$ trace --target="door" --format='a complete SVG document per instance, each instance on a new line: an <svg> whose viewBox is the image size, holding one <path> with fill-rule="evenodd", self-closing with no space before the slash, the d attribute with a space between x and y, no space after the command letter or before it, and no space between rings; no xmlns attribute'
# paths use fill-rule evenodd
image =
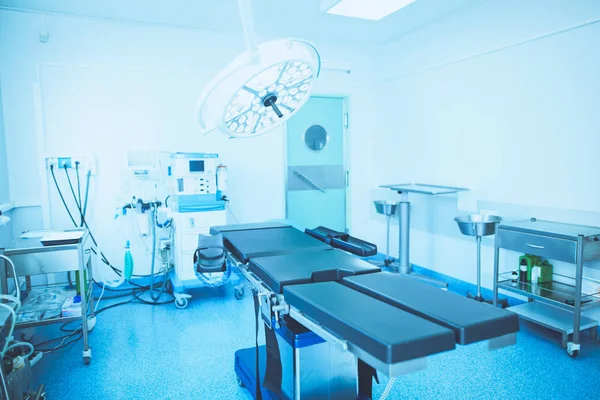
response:
<svg viewBox="0 0 600 400"><path fill-rule="evenodd" d="M288 219L301 228L312 228L323 226L342 232L346 232L346 174L344 162L345 106L343 98L311 97L298 113L287 122L287 173L286 214Z"/></svg>

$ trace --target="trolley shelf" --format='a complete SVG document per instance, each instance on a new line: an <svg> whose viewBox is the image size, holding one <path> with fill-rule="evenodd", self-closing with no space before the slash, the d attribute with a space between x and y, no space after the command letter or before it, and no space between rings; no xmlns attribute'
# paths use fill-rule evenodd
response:
<svg viewBox="0 0 600 400"><path fill-rule="evenodd" d="M82 321L82 315L76 315L74 316L60 316L44 319L20 321L18 318L15 327L22 329L30 327L60 323L65 323L75 321ZM27 294L24 299L22 297L23 304L26 304L28 291L35 288L58 289L62 290L66 296L72 296L76 295L76 291L67 287L66 283L56 283L58 284L42 285L33 285L28 289L21 289L21 291ZM93 293L90 289L87 295L87 303L89 304ZM36 311L53 311L56 309L52 307L47 307L47 310L39 309ZM93 287L91 279L88 283L89 287Z"/></svg>
<svg viewBox="0 0 600 400"><path fill-rule="evenodd" d="M80 331L82 335L83 360L86 365L91 362L92 354L88 339L89 329L87 322L87 318L95 316L92 286L93 277L92 272L97 253L88 230L83 228L69 229L69 233L78 233L76 243L63 245L59 244L45 245L41 242L43 237L59 234L61 235L68 231L58 230L41 231L27 234L14 241L11 245L4 250L4 254L13 261L15 269L15 274L6 262L0 262L0 293L8 293L8 278L25 278L25 289L20 290L23 296L19 314L24 314L16 322L15 327L23 328L62 323L79 321L81 325ZM73 306L81 308L81 315L63 316L64 301L62 296L52 297L52 291L46 292L51 296L45 296L44 291L39 291L39 296L31 299L28 305L27 297L32 295L32 291L37 288L32 286L31 277L70 272L76 270L79 274L77 279L82 287L79 289L88 295L81 296L81 304ZM66 286L66 282L57 284L40 285L46 289L56 289L52 286ZM72 296L75 291L68 291Z"/></svg>
<svg viewBox="0 0 600 400"><path fill-rule="evenodd" d="M526 320L531 321L552 330L560 332L566 335L572 334L574 330L573 325L573 313L548 305L535 302L531 302L507 308L507 309L516 313L522 318ZM582 316L580 330L582 331L594 328L598 326L598 321Z"/></svg>
<svg viewBox="0 0 600 400"><path fill-rule="evenodd" d="M571 311L574 311L575 287L571 285L555 281L542 284L538 284L519 282L513 282L509 279L498 281L498 288L503 289L518 294L561 308ZM582 311L584 310L600 306L600 293L586 294L581 294Z"/></svg>
<svg viewBox="0 0 600 400"><path fill-rule="evenodd" d="M23 329L36 326L47 325L59 323L65 323L75 321L81 321L83 317L79 316L73 316L69 317L58 317L45 320L41 320L21 322L17 322L15 328Z"/></svg>

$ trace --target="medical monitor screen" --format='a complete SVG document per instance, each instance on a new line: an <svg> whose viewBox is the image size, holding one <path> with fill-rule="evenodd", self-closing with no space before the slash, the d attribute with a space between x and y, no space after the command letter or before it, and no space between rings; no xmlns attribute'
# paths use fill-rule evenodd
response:
<svg viewBox="0 0 600 400"><path fill-rule="evenodd" d="M204 172L205 165L203 160L191 160L189 163L189 171L192 172Z"/></svg>

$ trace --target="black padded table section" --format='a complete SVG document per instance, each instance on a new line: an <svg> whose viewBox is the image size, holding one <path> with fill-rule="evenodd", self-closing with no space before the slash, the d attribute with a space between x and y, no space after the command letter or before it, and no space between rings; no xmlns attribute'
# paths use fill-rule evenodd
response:
<svg viewBox="0 0 600 400"><path fill-rule="evenodd" d="M239 231L259 229L265 229L276 228L289 227L289 225L279 222L264 222L260 223L256 223L236 224L219 226L215 226L210 228L210 233L213 235L226 232Z"/></svg>
<svg viewBox="0 0 600 400"><path fill-rule="evenodd" d="M223 236L224 245L237 259L243 263L247 263L251 258L289 254L306 251L330 250L332 247L290 226L285 225L282 227L272 227L260 229L253 229L221 232Z"/></svg>
<svg viewBox="0 0 600 400"><path fill-rule="evenodd" d="M336 249L327 251L306 252L277 256L252 258L249 263L249 269L254 273L276 293L283 293L283 287L287 285L311 283L312 282L341 281L344 277L368 273L381 272L380 268L347 253Z"/></svg>
<svg viewBox="0 0 600 400"><path fill-rule="evenodd" d="M446 291L418 281L413 278L393 273L384 272L371 276L362 276L348 277L343 280L344 285L404 310L453 330L455 334L457 343L464 345L505 335L519 331L518 318L517 314Z"/></svg>
<svg viewBox="0 0 600 400"><path fill-rule="evenodd" d="M293 285L283 288L286 302L317 323L325 327L331 332L363 350L375 358L388 365L423 357L455 348L454 333L450 330L335 282L324 282L301 285Z"/></svg>

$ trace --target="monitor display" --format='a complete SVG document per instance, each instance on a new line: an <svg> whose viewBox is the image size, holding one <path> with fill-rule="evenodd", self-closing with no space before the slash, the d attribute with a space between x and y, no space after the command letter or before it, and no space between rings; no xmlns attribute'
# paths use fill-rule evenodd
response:
<svg viewBox="0 0 600 400"><path fill-rule="evenodd" d="M204 160L193 160L189 161L189 172L204 172L205 165Z"/></svg>

